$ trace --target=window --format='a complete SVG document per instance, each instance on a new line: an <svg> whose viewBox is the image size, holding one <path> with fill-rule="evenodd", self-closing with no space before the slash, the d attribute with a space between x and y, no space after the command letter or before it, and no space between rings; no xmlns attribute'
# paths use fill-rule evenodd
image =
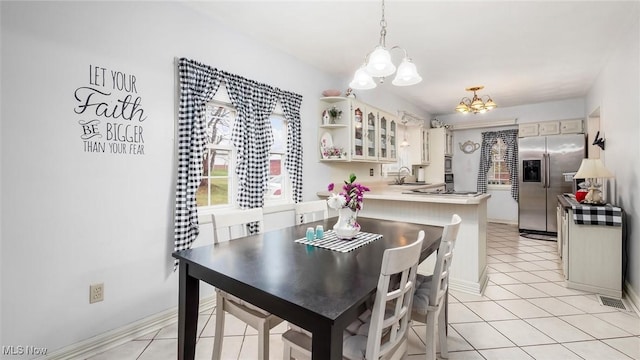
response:
<svg viewBox="0 0 640 360"><path fill-rule="evenodd" d="M203 174L201 182L196 194L196 202L199 207L213 206L234 205L234 200L236 181L234 163L236 154L231 139L231 133L236 115L234 107L221 101L214 100L206 105L205 115L206 127L205 135L206 139L205 148L203 154ZM285 169L285 162L287 135L287 120L281 115L275 114L270 117L272 132L274 139L269 158L269 175L264 197L265 203L276 202L283 202L290 198L289 181Z"/></svg>
<svg viewBox="0 0 640 360"><path fill-rule="evenodd" d="M196 194L196 201L198 206L228 205L232 203L231 196L233 193L233 162L235 158L233 148L231 141L231 132L236 115L235 111L232 107L215 102L212 102L206 105L205 116L206 127L205 134L205 147L202 160L203 168L203 174L201 182Z"/></svg>
<svg viewBox="0 0 640 360"><path fill-rule="evenodd" d="M286 201L289 197L288 184L288 180L285 169L285 161L287 137L287 123L285 118L280 115L272 115L270 119L273 137L273 144L270 151L269 164L269 176L267 186L265 193L265 202L278 201Z"/></svg>
<svg viewBox="0 0 640 360"><path fill-rule="evenodd" d="M498 138L496 144L494 144L491 150L491 158L492 164L488 171L487 176L487 185L511 185L509 170L506 162L504 161L505 153L507 149L506 145L502 139Z"/></svg>

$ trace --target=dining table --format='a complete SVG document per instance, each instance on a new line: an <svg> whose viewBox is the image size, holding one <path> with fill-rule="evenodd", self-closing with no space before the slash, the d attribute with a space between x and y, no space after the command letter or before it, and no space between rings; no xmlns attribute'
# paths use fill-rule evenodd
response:
<svg viewBox="0 0 640 360"><path fill-rule="evenodd" d="M327 249L297 241L305 238L307 229L322 225L326 235L338 218L334 217L318 221L264 232L224 242L174 252L172 256L179 260L178 359L191 360L195 357L201 281L238 297L312 333L312 360L342 360L343 332L366 308L377 288L383 254L386 249L402 246L416 241L419 231L424 229L425 235L420 256L420 262L438 250L443 227L362 217L357 218L363 233L382 235L377 239L346 252Z"/></svg>

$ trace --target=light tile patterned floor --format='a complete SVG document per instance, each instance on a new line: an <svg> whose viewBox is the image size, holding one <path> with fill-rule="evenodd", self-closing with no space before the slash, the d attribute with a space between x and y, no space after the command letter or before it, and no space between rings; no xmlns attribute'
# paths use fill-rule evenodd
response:
<svg viewBox="0 0 640 360"><path fill-rule="evenodd" d="M600 305L595 294L565 288L560 263L557 254L556 243L519 237L517 226L491 223L488 227L488 268L490 281L483 297L454 291L450 295L450 322L448 342L450 360L465 359L526 359L549 360L595 359L599 360L640 359L640 318L634 313ZM177 345L177 326L172 325L90 358L94 360L176 359ZM231 316L227 316L225 338L223 342L223 360L257 359L257 332ZM200 315L196 359L210 359L212 353L215 317L211 311ZM410 334L409 360L424 359L425 325L415 323ZM280 336L286 329L286 322L271 331L270 359L282 359L282 342Z"/></svg>

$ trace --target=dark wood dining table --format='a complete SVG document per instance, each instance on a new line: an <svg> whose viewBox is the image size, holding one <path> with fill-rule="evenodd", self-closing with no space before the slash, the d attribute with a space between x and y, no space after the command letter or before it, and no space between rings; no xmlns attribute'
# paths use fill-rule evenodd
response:
<svg viewBox="0 0 640 360"><path fill-rule="evenodd" d="M195 353L199 300L199 281L203 281L236 296L309 331L313 334L312 349L312 360L342 360L342 331L357 317L376 290L380 271L382 256L386 249L405 245L415 241L420 230L426 231L420 258L421 262L438 249L443 227L359 217L358 222L364 232L380 234L384 237L349 252L345 253L302 244L293 241L305 237L306 228L321 225L329 230L337 220L335 218L274 230L213 245L199 247L172 253L179 261L178 359L193 360Z"/></svg>

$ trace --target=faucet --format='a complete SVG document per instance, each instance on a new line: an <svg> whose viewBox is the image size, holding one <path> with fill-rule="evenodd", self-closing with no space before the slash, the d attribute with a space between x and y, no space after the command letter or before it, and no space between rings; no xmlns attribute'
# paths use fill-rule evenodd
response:
<svg viewBox="0 0 640 360"><path fill-rule="evenodd" d="M404 184L404 181L406 176L411 174L411 169L405 166L398 168L398 170L397 175L395 180L395 184L400 185ZM402 175L403 171L406 171L406 173L403 177Z"/></svg>

